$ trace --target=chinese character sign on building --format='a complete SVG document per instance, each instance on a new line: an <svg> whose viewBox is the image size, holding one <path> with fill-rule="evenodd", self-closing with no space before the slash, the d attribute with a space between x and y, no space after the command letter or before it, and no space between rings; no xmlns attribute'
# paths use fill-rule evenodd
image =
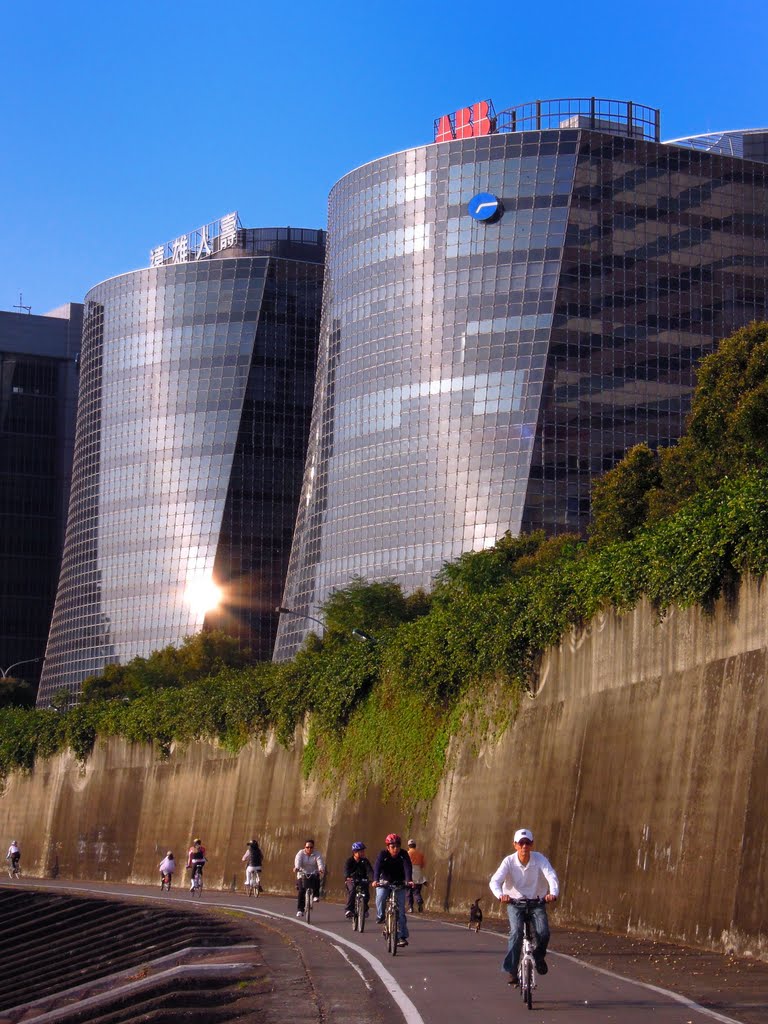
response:
<svg viewBox="0 0 768 1024"><path fill-rule="evenodd" d="M157 267L169 263L176 264L204 259L236 244L239 230L241 226L238 211L223 216L219 219L154 248L150 249L150 267Z"/></svg>

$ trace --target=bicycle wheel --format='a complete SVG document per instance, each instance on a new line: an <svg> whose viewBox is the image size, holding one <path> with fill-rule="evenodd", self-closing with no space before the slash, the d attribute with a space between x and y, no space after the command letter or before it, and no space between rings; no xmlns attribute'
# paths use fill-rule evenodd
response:
<svg viewBox="0 0 768 1024"><path fill-rule="evenodd" d="M393 905L390 914L391 925L390 932L390 938L391 942L390 951L393 957L397 955L397 951L399 915L399 910L396 902L393 898Z"/></svg>
<svg viewBox="0 0 768 1024"><path fill-rule="evenodd" d="M357 925L357 929L360 933L364 932L365 922L365 900L362 894L358 894L356 902L356 913L355 917Z"/></svg>
<svg viewBox="0 0 768 1024"><path fill-rule="evenodd" d="M392 953L392 947L393 937L392 928L393 924L391 904L388 899L384 909L384 924L383 933L387 948L388 953Z"/></svg>
<svg viewBox="0 0 768 1024"><path fill-rule="evenodd" d="M524 979L523 982L523 997L529 1010L532 1010L533 971L533 966L530 960L526 959L523 970Z"/></svg>
<svg viewBox="0 0 768 1024"><path fill-rule="evenodd" d="M313 891L311 886L305 886L305 919L308 924L310 924L313 906Z"/></svg>

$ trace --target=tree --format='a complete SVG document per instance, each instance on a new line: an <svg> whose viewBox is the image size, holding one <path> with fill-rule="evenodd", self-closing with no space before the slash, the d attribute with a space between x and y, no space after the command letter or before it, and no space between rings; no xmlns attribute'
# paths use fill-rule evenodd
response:
<svg viewBox="0 0 768 1024"><path fill-rule="evenodd" d="M411 619L411 610L399 584L390 579L378 582L371 582L357 575L346 587L334 590L322 608L326 627L325 640L331 640L349 637L355 629L376 636L385 631Z"/></svg>
<svg viewBox="0 0 768 1024"><path fill-rule="evenodd" d="M146 658L138 656L124 665L107 665L99 676L90 677L83 682L82 701L117 699L132 699L162 689L179 687L193 681L215 675L226 668L240 669L255 662L251 650L241 648L237 639L221 631L204 631L185 638L179 647L169 646L152 653Z"/></svg>
<svg viewBox="0 0 768 1024"><path fill-rule="evenodd" d="M0 680L0 707L33 707L35 703L36 691L26 680L14 677L5 677Z"/></svg>
<svg viewBox="0 0 768 1024"><path fill-rule="evenodd" d="M589 529L592 546L598 546L631 539L645 523L648 517L650 492L659 486L661 480L658 457L645 443L632 448L618 464L594 483L592 497L592 521Z"/></svg>
<svg viewBox="0 0 768 1024"><path fill-rule="evenodd" d="M521 561L534 556L546 540L544 532L540 531L513 537L509 530L491 547L480 551L466 552L454 561L445 563L435 579L434 599L440 604L452 600L460 594L480 594L497 588L520 573Z"/></svg>
<svg viewBox="0 0 768 1024"><path fill-rule="evenodd" d="M685 433L675 445L660 449L655 461L646 445L637 446L594 487L592 543L598 545L633 536L644 522L652 523L671 515L687 500L700 492L714 488L726 477L742 475L753 467L765 465L768 455L768 322L754 322L722 341L717 350L702 360L697 369L697 382Z"/></svg>

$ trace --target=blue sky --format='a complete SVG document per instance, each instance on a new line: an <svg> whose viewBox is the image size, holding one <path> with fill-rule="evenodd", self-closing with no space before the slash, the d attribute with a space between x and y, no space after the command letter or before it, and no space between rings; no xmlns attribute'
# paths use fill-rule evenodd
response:
<svg viewBox="0 0 768 1024"><path fill-rule="evenodd" d="M334 182L352 168L384 154L432 141L433 118L488 97L498 110L538 98L589 96L629 99L662 109L662 138L768 124L767 7L756 2L652 2L624 7L603 2L509 5L444 2L290 3L135 0L129 5L42 2L5 8L0 48L3 69L0 197L4 242L0 250L0 309L12 309L20 293L37 314L82 297L97 281L148 264L148 249L237 208L245 226L325 226L327 195Z"/></svg>

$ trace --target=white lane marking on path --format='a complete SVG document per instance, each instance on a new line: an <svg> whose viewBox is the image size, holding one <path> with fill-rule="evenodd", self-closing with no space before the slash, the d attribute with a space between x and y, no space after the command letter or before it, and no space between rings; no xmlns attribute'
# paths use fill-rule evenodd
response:
<svg viewBox="0 0 768 1024"><path fill-rule="evenodd" d="M304 927L323 935L351 949L361 957L367 961L401 1011L406 1024L426 1024L417 1008L401 988L395 979L379 960L365 949L332 932L304 922ZM186 902L196 906L206 905L198 898L178 897L170 903L167 897L137 893L137 894L100 889L92 890L82 886L76 886L73 891L85 891L93 893L144 899L169 905L179 902ZM245 907L240 904L228 904L218 902L207 906L222 907L239 911L254 916L263 916L296 923L292 916L268 910ZM356 966L349 961L352 967Z"/></svg>
<svg viewBox="0 0 768 1024"><path fill-rule="evenodd" d="M402 1013L406 1024L426 1024L415 1005L405 993L392 975L375 956L356 944L330 931L305 922L304 927L325 936L334 941L340 943L353 951L368 962L379 978ZM289 921L294 920L289 915L258 909L245 909L244 912L257 916L262 915ZM216 904L243 911L242 905Z"/></svg>
<svg viewBox="0 0 768 1024"><path fill-rule="evenodd" d="M743 1022L709 1009L682 995L655 985L623 976L617 973L588 963L570 955L550 950L550 954L567 960L577 965L620 981L636 985L677 1002L689 1009L697 1012L723 1024L743 1024ZM485 934L495 936L506 942L508 937L500 933L486 931ZM452 922L442 922L450 927L461 928L466 928L466 925L459 925Z"/></svg>
<svg viewBox="0 0 768 1024"><path fill-rule="evenodd" d="M566 954L554 953L554 955L563 958L581 966L612 978L640 986L653 992L667 997L683 1005L688 1009L707 1016L723 1024L743 1024L736 1019L724 1015L700 1005L685 996L652 984L628 978L609 970L592 965Z"/></svg>
<svg viewBox="0 0 768 1024"><path fill-rule="evenodd" d="M334 947L340 954L359 975L368 990L372 992L372 987L365 977L360 967L357 966L340 946L334 944Z"/></svg>

